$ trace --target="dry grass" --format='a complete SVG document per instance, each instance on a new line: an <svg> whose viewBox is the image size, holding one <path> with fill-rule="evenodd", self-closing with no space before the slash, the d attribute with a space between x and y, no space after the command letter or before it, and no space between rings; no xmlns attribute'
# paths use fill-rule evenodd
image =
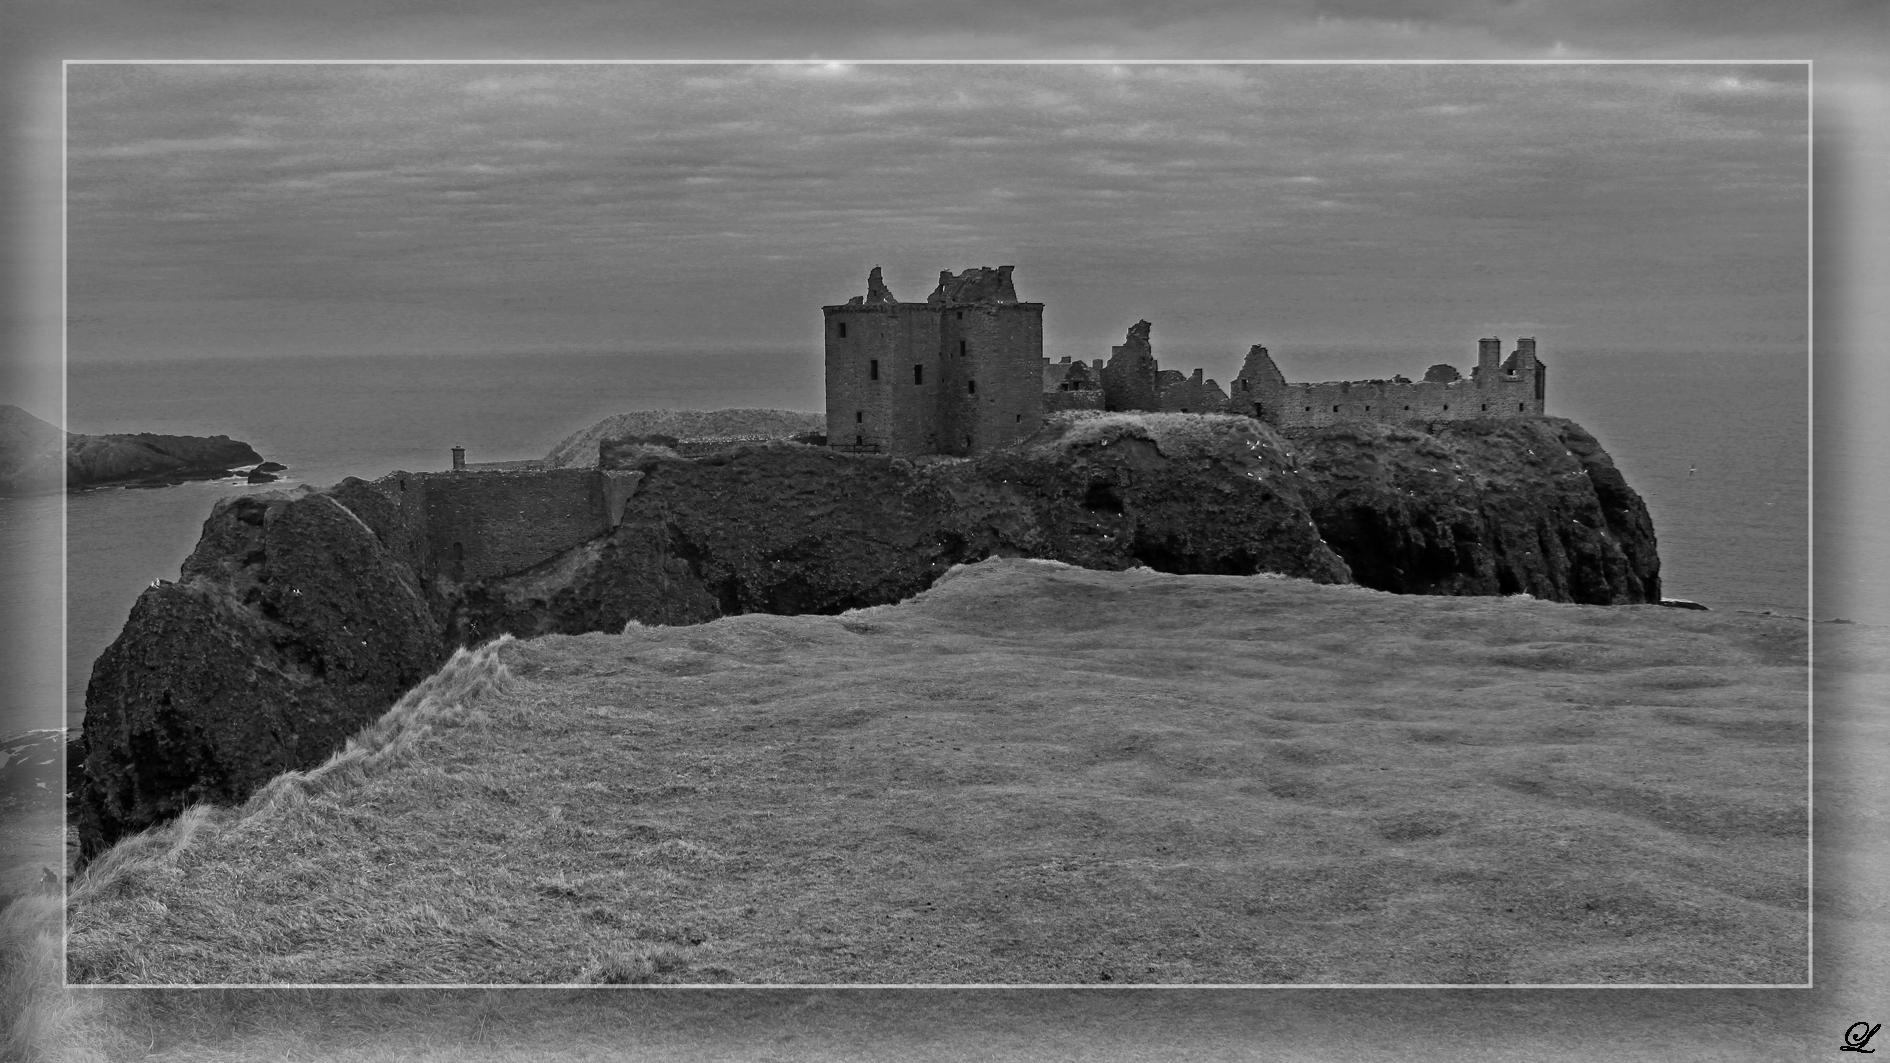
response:
<svg viewBox="0 0 1890 1063"><path fill-rule="evenodd" d="M1163 456L1173 461L1226 455L1239 448L1278 453L1284 445L1275 431L1253 418L1235 415L1167 413L1136 411L1105 412L1076 410L1052 413L1044 419L1047 430L1030 445L1062 450L1105 444L1124 438L1144 439L1154 443Z"/></svg>
<svg viewBox="0 0 1890 1063"><path fill-rule="evenodd" d="M1493 599L1409 598L1283 579L1094 572L1009 560L962 569L911 602L832 617L739 616L708 625L506 643L458 659L331 766L277 783L239 812L199 813L103 857L74 892L69 946L74 980L211 983L1153 983L1798 983L1806 979L1804 626L1780 618Z"/></svg>

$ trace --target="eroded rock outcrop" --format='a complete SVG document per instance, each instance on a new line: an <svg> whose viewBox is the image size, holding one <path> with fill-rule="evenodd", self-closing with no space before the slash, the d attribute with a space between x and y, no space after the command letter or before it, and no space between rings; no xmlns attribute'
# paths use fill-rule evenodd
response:
<svg viewBox="0 0 1890 1063"><path fill-rule="evenodd" d="M1597 605L1659 602L1659 564L1651 520L1643 503L1592 436L1569 420L1544 417L1440 423L1428 431L1410 426L1357 422L1288 432L1300 455L1300 482L1314 522L1362 585L1400 593L1470 595L1525 593L1547 599Z"/></svg>
<svg viewBox="0 0 1890 1063"><path fill-rule="evenodd" d="M233 498L218 503L178 581L149 588L141 595L119 637L96 662L87 691L84 736L86 755L77 796L82 855L88 859L118 837L175 815L194 802L237 803L281 771L314 767L444 660L447 646L411 572L354 513L324 493Z"/></svg>

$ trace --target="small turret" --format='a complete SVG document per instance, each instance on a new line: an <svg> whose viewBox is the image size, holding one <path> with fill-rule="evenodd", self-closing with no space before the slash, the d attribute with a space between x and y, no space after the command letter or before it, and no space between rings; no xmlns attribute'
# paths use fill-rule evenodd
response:
<svg viewBox="0 0 1890 1063"><path fill-rule="evenodd" d="M465 449L461 446L456 445L451 448L451 453L452 467L453 471L463 471L465 467Z"/></svg>
<svg viewBox="0 0 1890 1063"><path fill-rule="evenodd" d="M1500 338L1484 338L1479 340L1479 353L1477 365L1478 370L1490 369L1494 370L1499 367L1502 359Z"/></svg>

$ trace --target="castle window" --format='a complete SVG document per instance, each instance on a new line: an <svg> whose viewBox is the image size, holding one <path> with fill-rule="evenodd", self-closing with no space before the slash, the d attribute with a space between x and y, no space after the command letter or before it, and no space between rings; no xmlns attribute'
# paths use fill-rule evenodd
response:
<svg viewBox="0 0 1890 1063"><path fill-rule="evenodd" d="M399 487L401 492L405 492L407 489L407 482L404 478L399 481Z"/></svg>
<svg viewBox="0 0 1890 1063"><path fill-rule="evenodd" d="M465 560L465 553L463 544L459 542L455 542L452 546L452 560L457 562Z"/></svg>
<svg viewBox="0 0 1890 1063"><path fill-rule="evenodd" d="M1518 403L1518 412L1524 411L1525 407L1525 403Z"/></svg>
<svg viewBox="0 0 1890 1063"><path fill-rule="evenodd" d="M963 311L956 311L956 320L963 320Z"/></svg>
<svg viewBox="0 0 1890 1063"><path fill-rule="evenodd" d="M1308 406L1304 407L1304 412L1311 412L1312 408L1313 407Z"/></svg>
<svg viewBox="0 0 1890 1063"><path fill-rule="evenodd" d="M879 379L879 362L876 358L870 361L870 379L875 380Z"/></svg>
<svg viewBox="0 0 1890 1063"><path fill-rule="evenodd" d="M1483 403L1481 407L1481 411L1487 411L1489 407L1487 403Z"/></svg>
<svg viewBox="0 0 1890 1063"><path fill-rule="evenodd" d="M1364 407L1365 412L1370 412L1371 407L1369 404Z"/></svg>
<svg viewBox="0 0 1890 1063"><path fill-rule="evenodd" d="M959 345L959 352L960 356L964 356L967 352L967 344L965 340L960 340Z"/></svg>
<svg viewBox="0 0 1890 1063"><path fill-rule="evenodd" d="M863 411L856 411L856 423L863 423Z"/></svg>
<svg viewBox="0 0 1890 1063"><path fill-rule="evenodd" d="M1448 403L1442 405L1442 409L1447 411L1450 408Z"/></svg>
<svg viewBox="0 0 1890 1063"><path fill-rule="evenodd" d="M837 334L839 338L845 338L847 334L847 326L845 322L840 322L838 325L838 329Z"/></svg>
<svg viewBox="0 0 1890 1063"><path fill-rule="evenodd" d="M913 368L913 379L915 385L923 385L923 364L915 364Z"/></svg>
<svg viewBox="0 0 1890 1063"><path fill-rule="evenodd" d="M968 380L967 382L968 394L976 394L976 385L975 380Z"/></svg>
<svg viewBox="0 0 1890 1063"><path fill-rule="evenodd" d="M1340 406L1334 405L1332 409L1333 412L1336 413L1340 412Z"/></svg>
<svg viewBox="0 0 1890 1063"><path fill-rule="evenodd" d="M972 437L969 434L965 436L965 445L969 450L973 445Z"/></svg>
<svg viewBox="0 0 1890 1063"><path fill-rule="evenodd" d="M1405 405L1403 408L1404 411L1409 411L1411 407L1409 405Z"/></svg>
<svg viewBox="0 0 1890 1063"><path fill-rule="evenodd" d="M1021 423L1021 413L1016 415L1015 419L1017 423Z"/></svg>

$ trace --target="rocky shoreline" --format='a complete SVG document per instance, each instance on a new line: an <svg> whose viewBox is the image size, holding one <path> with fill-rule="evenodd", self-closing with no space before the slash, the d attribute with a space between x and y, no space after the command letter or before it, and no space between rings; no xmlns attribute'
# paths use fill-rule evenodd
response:
<svg viewBox="0 0 1890 1063"><path fill-rule="evenodd" d="M221 435L202 437L143 433L81 434L65 432L15 406L0 406L0 496L7 496L87 490L105 487L156 488L196 481L244 477L251 483L270 483L285 466L266 460L247 443Z"/></svg>
<svg viewBox="0 0 1890 1063"><path fill-rule="evenodd" d="M602 446L602 468L528 473L393 474L373 483L352 478L326 491L275 492L219 501L177 583L148 588L90 676L77 806L86 857L197 802L238 803L279 772L314 767L462 646L496 637L620 630L627 624L692 624L743 613L831 613L903 601L955 565L994 556L1045 558L1092 569L1235 575L1267 572L1412 594L1507 595L1598 605L1659 603L1659 563L1651 519L1598 443L1574 422L1548 417L1434 426L1340 425L1283 435L1250 418L1179 414L1062 415L1021 444L976 458L917 463L785 442L738 446L693 459L656 445ZM456 556L482 527L529 536L550 525L534 488L617 493L609 522L474 577ZM464 492L490 489L489 513L467 513Z"/></svg>

